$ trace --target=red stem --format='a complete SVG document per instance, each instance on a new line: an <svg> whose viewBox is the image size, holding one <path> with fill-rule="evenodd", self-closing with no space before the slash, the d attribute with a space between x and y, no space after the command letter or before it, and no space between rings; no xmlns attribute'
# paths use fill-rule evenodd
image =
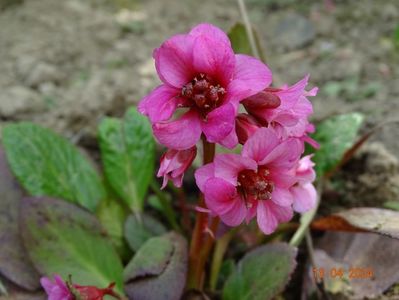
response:
<svg viewBox="0 0 399 300"><path fill-rule="evenodd" d="M208 225L208 214L206 213L197 211L196 217L196 221L190 245L189 260L189 270L187 286L189 288L201 290L203 285L204 269L210 251L213 243L213 237L210 237L205 231ZM215 155L215 144L209 143L203 137L203 146L204 164L212 163ZM212 232L215 232L218 224L218 218L214 218L211 225ZM204 197L201 193L198 205L201 207L206 208Z"/></svg>

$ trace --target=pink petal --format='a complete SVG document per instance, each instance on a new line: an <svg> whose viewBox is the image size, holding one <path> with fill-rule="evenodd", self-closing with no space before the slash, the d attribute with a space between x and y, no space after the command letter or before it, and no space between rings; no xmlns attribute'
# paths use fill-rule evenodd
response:
<svg viewBox="0 0 399 300"><path fill-rule="evenodd" d="M227 35L221 29L211 24L203 23L194 27L189 33L190 36L196 37L201 36L205 36L212 39L216 41L225 43L230 46L230 41Z"/></svg>
<svg viewBox="0 0 399 300"><path fill-rule="evenodd" d="M163 43L159 48L154 51L154 55L157 72L161 80L165 83L177 88L181 88L190 81L191 81L194 74L191 62L192 62L193 39L187 35L181 34L172 37Z"/></svg>
<svg viewBox="0 0 399 300"><path fill-rule="evenodd" d="M251 158L257 162L261 161L277 146L279 142L278 138L276 134L272 129L268 128L260 128L250 137L244 145L242 151L242 156Z"/></svg>
<svg viewBox="0 0 399 300"><path fill-rule="evenodd" d="M50 279L46 277L42 277L40 280L40 282L42 286L45 290L48 295L51 294L52 290L52 289L57 285L50 280Z"/></svg>
<svg viewBox="0 0 399 300"><path fill-rule="evenodd" d="M229 149L232 149L236 147L238 143L238 137L235 129L233 129L224 139L219 142L219 144Z"/></svg>
<svg viewBox="0 0 399 300"><path fill-rule="evenodd" d="M250 93L247 97L251 96L263 90L272 83L272 73L268 67L263 63L259 60L253 57L247 55L241 54L235 54L236 63L234 76L234 80L239 80L245 84Z"/></svg>
<svg viewBox="0 0 399 300"><path fill-rule="evenodd" d="M310 210L311 209L315 207L317 200L317 193L315 188L314 187L311 183L306 183L308 184L300 185L291 188L291 191L293 195L294 199L293 207L296 212L302 213Z"/></svg>
<svg viewBox="0 0 399 300"><path fill-rule="evenodd" d="M162 144L169 148L179 150L183 150L188 149L192 147L196 144L199 139L201 135L201 125L199 117L196 111L191 110L186 113L179 119L175 121L169 122L165 122L157 123L153 124L153 128L154 134L157 140Z"/></svg>
<svg viewBox="0 0 399 300"><path fill-rule="evenodd" d="M285 222L287 222L291 220L293 216L293 210L291 206L281 206L276 204L272 201L269 201L269 206L272 210L274 214L277 218L280 223Z"/></svg>
<svg viewBox="0 0 399 300"><path fill-rule="evenodd" d="M270 234L274 232L278 225L278 221L276 216L275 216L273 212L268 205L270 201L259 201L258 205L257 206L257 222L259 227L262 231L262 232L266 234Z"/></svg>
<svg viewBox="0 0 399 300"><path fill-rule="evenodd" d="M221 178L222 178L235 186L237 185L237 176L240 171L249 169L252 170L256 170L257 166L256 162L249 158L236 154L221 154L216 156L214 161L215 171L215 176Z"/></svg>
<svg viewBox="0 0 399 300"><path fill-rule="evenodd" d="M148 95L141 100L138 107L139 112L149 117L150 121L153 123L168 120L173 114L176 109L179 102L178 96L180 92L179 90L173 87L166 85L160 85L155 89Z"/></svg>
<svg viewBox="0 0 399 300"><path fill-rule="evenodd" d="M275 187L272 193L272 201L278 205L283 206L289 206L293 204L294 200L292 195L288 189L286 189Z"/></svg>
<svg viewBox="0 0 399 300"><path fill-rule="evenodd" d="M285 169L292 168L299 159L303 151L303 143L299 139L291 138L280 144L276 147L266 156L258 163L261 165L269 165L273 168L280 168Z"/></svg>
<svg viewBox="0 0 399 300"><path fill-rule="evenodd" d="M281 110L287 109L292 107L292 106L296 104L300 97L304 94L306 85L307 85L309 77L307 74L304 78L295 84L288 88L280 90L281 91L276 92L276 94L281 100L281 106L278 108Z"/></svg>
<svg viewBox="0 0 399 300"><path fill-rule="evenodd" d="M247 210L244 203L241 198L237 195L236 199L235 199L233 207L226 213L220 216L221 220L227 225L232 227L237 226L241 224L245 218L247 213Z"/></svg>
<svg viewBox="0 0 399 300"><path fill-rule="evenodd" d="M215 143L219 142L226 138L234 128L235 124L235 109L232 104L228 103L217 108L208 114L206 120L202 122L202 130L206 137L208 142Z"/></svg>
<svg viewBox="0 0 399 300"><path fill-rule="evenodd" d="M294 168L289 170L277 168L275 168L268 166L270 173L269 177L272 182L274 182L275 186L281 188L285 188L285 189L289 188L295 184L298 180L296 173Z"/></svg>
<svg viewBox="0 0 399 300"><path fill-rule="evenodd" d="M207 164L201 167L196 170L194 175L195 177L196 183L200 190L204 193L205 189L205 184L209 179L214 177L215 176L214 165L213 163L209 163L211 164Z"/></svg>
<svg viewBox="0 0 399 300"><path fill-rule="evenodd" d="M230 45L224 42L215 40L203 35L201 35L195 38L193 50L193 62L194 68L197 73L203 73L209 75L219 82L225 88L233 76L235 64L235 60L233 51Z"/></svg>
<svg viewBox="0 0 399 300"><path fill-rule="evenodd" d="M204 194L207 207L213 212L218 215L223 215L230 211L234 206L236 201L240 201L235 186L222 179L214 177L208 180L205 185L205 189Z"/></svg>

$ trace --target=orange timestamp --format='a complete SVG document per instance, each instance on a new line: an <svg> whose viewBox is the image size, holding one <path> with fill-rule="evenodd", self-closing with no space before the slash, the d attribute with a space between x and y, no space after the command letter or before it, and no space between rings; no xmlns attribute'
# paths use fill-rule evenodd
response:
<svg viewBox="0 0 399 300"><path fill-rule="evenodd" d="M352 279L370 279L374 277L374 270L370 267L363 268L361 267L351 267L347 269L340 267L333 267L328 269L320 267L321 268L313 268L313 275L315 280L318 281L326 278L337 279L347 278L351 280Z"/></svg>

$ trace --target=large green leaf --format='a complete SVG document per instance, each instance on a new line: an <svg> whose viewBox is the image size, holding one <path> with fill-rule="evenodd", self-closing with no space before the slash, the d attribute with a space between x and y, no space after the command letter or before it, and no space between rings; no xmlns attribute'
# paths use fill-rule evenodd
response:
<svg viewBox="0 0 399 300"><path fill-rule="evenodd" d="M355 143L358 132L364 118L362 114L358 113L352 113L350 114L340 115L332 117L317 125L317 130L313 137L320 145L320 149L314 155L313 160L316 164L315 168L319 176L327 173L335 168L341 160L346 151Z"/></svg>
<svg viewBox="0 0 399 300"><path fill-rule="evenodd" d="M97 220L91 213L70 203L46 197L39 198L24 198L22 204L19 218L22 239L32 261L39 272L43 275L59 274L65 279L71 274L73 281L82 285L94 285L105 288L110 282L116 282L117 290L122 292L122 279L123 269L122 264L117 254Z"/></svg>
<svg viewBox="0 0 399 300"><path fill-rule="evenodd" d="M127 218L125 225L125 229L124 234L127 241L129 245L132 250L136 251L149 239L153 237L161 235L166 233L166 228L158 220L154 218L149 215L141 213L143 214L139 214L131 215Z"/></svg>
<svg viewBox="0 0 399 300"><path fill-rule="evenodd" d="M7 125L3 130L3 141L8 161L13 172L26 190L33 196L51 196L71 201L79 204L89 209L89 210L94 211L98 204L105 196L105 191L100 178L93 166L78 149L65 139L50 130L35 124L24 122L23 123Z"/></svg>
<svg viewBox="0 0 399 300"><path fill-rule="evenodd" d="M18 210L23 194L22 190L12 175L7 163L3 150L0 147L0 192L1 190L0 204L0 273L4 275L7 279L20 286L26 289L33 291L39 288L39 275L28 258L19 234L18 223Z"/></svg>
<svg viewBox="0 0 399 300"><path fill-rule="evenodd" d="M228 279L225 284L223 291L223 300L264 300L271 299L279 293L289 281L291 273L294 271L296 264L295 259L297 250L287 244L278 243L261 246L255 249L246 254L242 260L238 264L234 273Z"/></svg>
<svg viewBox="0 0 399 300"><path fill-rule="evenodd" d="M130 299L151 300L180 300L186 282L187 264L187 244L184 238L173 232L162 236L149 239L140 249L126 268L124 272L124 277L126 285L126 292Z"/></svg>
<svg viewBox="0 0 399 300"><path fill-rule="evenodd" d="M141 211L143 206L143 201L153 176L155 157L155 145L150 124L147 119L136 111L136 108L131 108L126 114L123 121L115 118L105 118L100 125L99 129L100 143L105 173L109 182L115 191L129 206L133 211Z"/></svg>
<svg viewBox="0 0 399 300"><path fill-rule="evenodd" d="M129 211L121 202L114 199L106 199L100 203L99 207L96 214L101 224L105 229L110 237L112 242L123 261L130 260L132 253L124 237L124 225Z"/></svg>

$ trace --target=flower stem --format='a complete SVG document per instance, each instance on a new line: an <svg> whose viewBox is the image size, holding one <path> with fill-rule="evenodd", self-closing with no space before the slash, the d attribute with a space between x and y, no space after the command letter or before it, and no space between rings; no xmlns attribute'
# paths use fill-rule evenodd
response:
<svg viewBox="0 0 399 300"><path fill-rule="evenodd" d="M251 48L253 54L256 58L261 59L260 51L259 50L256 43L255 38L251 24L248 15L244 1L245 0L237 0L239 5L240 13L243 19L246 31Z"/></svg>
<svg viewBox="0 0 399 300"><path fill-rule="evenodd" d="M208 225L208 214L203 212L197 211L196 217L196 221L190 245L189 258L189 270L187 286L189 288L201 290L203 285L204 267L212 244L212 240L206 239L206 234L205 230ZM207 164L213 161L215 154L215 144L208 143L203 136L203 163ZM206 208L205 202L203 194L200 194L198 206L204 208ZM218 223L212 221L213 226L217 228Z"/></svg>
<svg viewBox="0 0 399 300"><path fill-rule="evenodd" d="M210 288L211 290L215 290L217 286L217 283L221 266L222 264L225 253L230 242L234 236L237 231L238 227L234 229L229 231L225 234L218 240L217 241L215 247L212 261L211 265L210 278Z"/></svg>

